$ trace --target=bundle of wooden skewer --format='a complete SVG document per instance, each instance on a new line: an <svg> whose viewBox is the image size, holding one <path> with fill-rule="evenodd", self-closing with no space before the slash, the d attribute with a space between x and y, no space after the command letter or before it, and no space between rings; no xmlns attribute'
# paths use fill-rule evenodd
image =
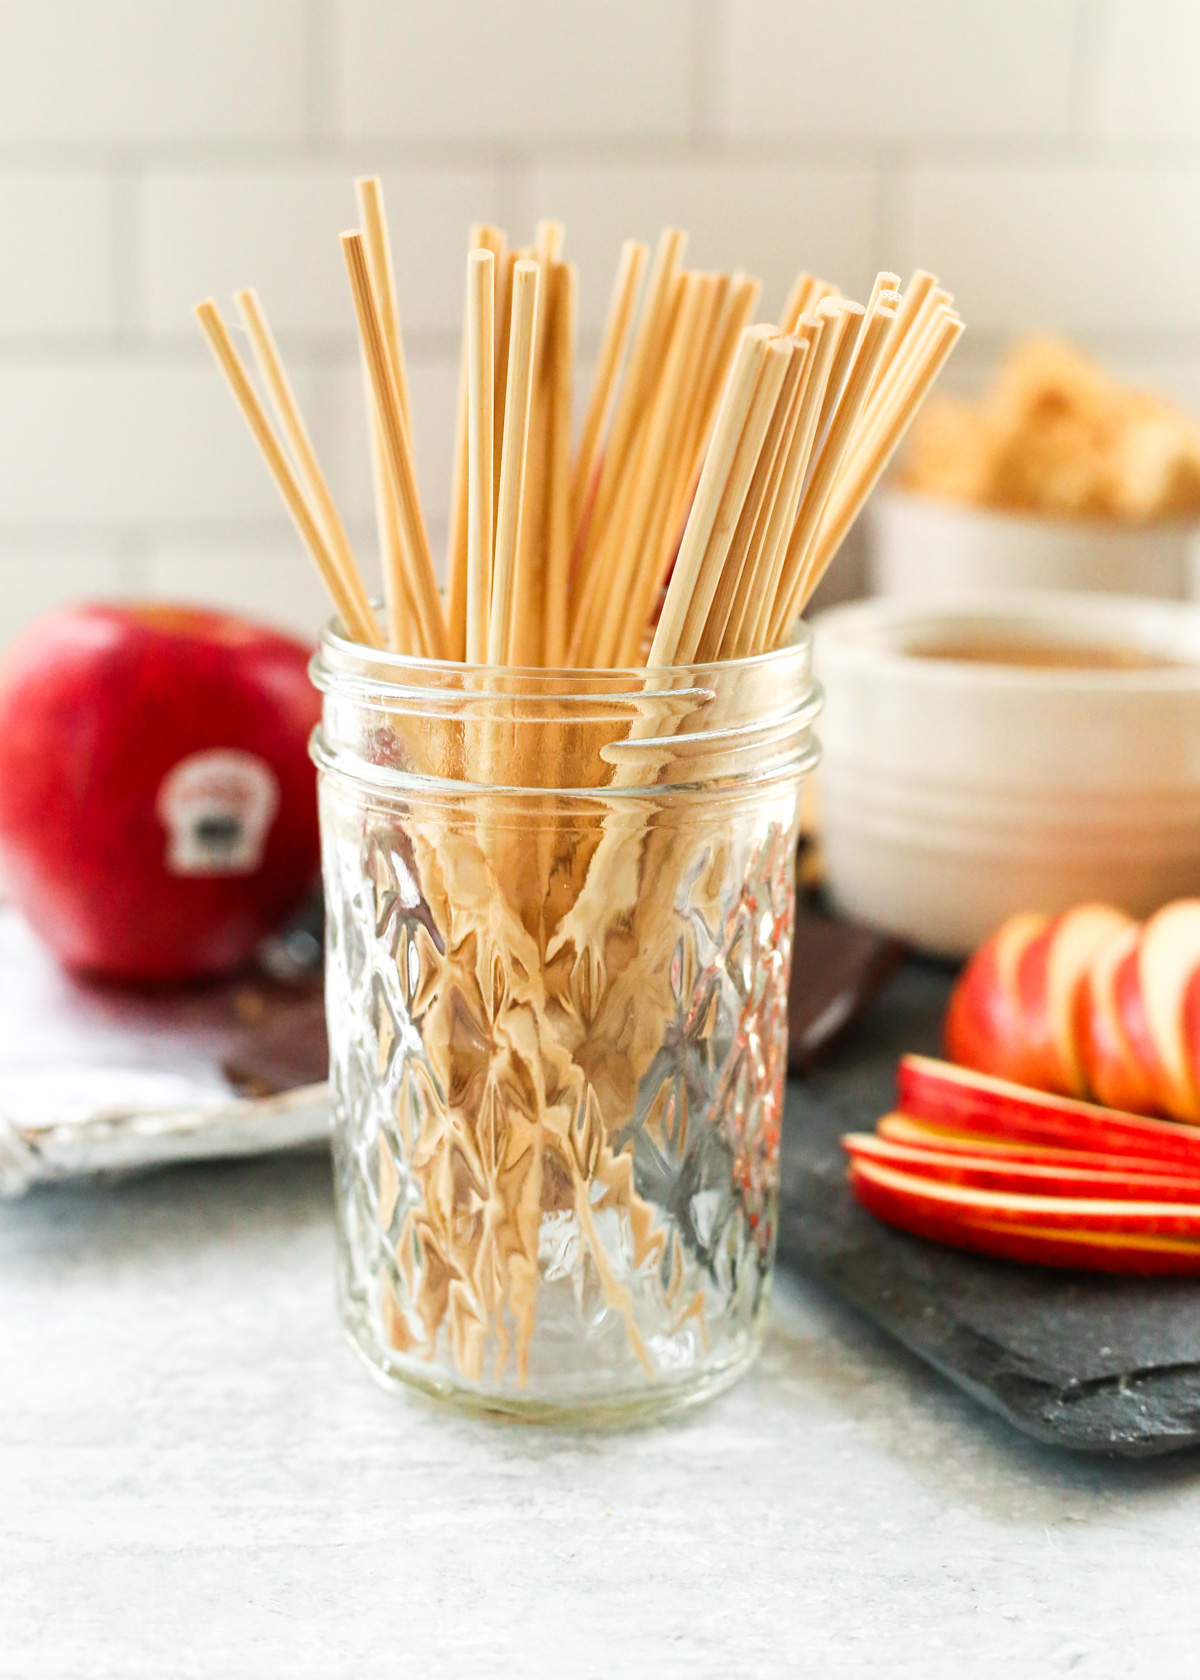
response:
<svg viewBox="0 0 1200 1680"><path fill-rule="evenodd" d="M460 688L480 705L419 716L390 705L383 758L424 772L400 798L350 796L344 826L351 877L403 855L420 886L422 926L377 959L419 966L420 1042L431 1078L398 1086L393 1125L405 1142L402 1170L381 1137L370 1195L380 1233L393 1228L404 1170L418 1187L374 1272L383 1335L396 1350L432 1353L444 1332L460 1372L478 1380L490 1347L499 1373L511 1350L522 1382L534 1331L542 1216L573 1214L607 1305L625 1315L632 1352L654 1369L621 1268L628 1264L665 1278L665 1310L680 1322L702 1314L703 1281L636 1184L628 1145L643 1082L674 1042L690 917L718 929L766 857L786 888L794 849L797 778L789 771L756 825L719 799L670 803L670 746L689 706L710 759L688 758L684 779L700 783L725 749L727 684L677 682L665 669L780 648L963 330L948 295L920 270L901 296L897 275L880 274L865 307L808 274L799 275L777 326L750 325L760 289L754 278L684 269L685 235L666 229L654 253L632 240L622 250L579 439L572 449L577 283L559 223L542 222L530 251L512 251L496 228L471 229L446 595L440 596L415 471L406 367L380 182L358 182L363 229L341 236L365 366L385 602L381 629L256 294L236 299L275 419L271 418L214 303L200 304L199 319L351 639L425 660L463 662ZM762 1119L778 1079L788 917L782 910L763 983L751 988L734 1040L761 1044L770 1069L748 1117L734 1118L746 1183L761 1177L763 1218L752 1227L768 1258L774 1127ZM462 814L440 786L535 791L518 820L487 790ZM615 1267L597 1221L613 1211L631 1234L632 1254ZM612 706L571 706L609 681L597 672L652 666L634 683L619 676ZM344 892L338 866L329 871L331 922L358 914ZM337 852L342 794L331 790L327 849ZM474 675L479 666L532 668L535 679ZM739 1103L735 1067L711 1103ZM399 896L381 889L380 943ZM367 1022L330 1023L336 1056L337 1036L371 1031Z"/></svg>
<svg viewBox="0 0 1200 1680"><path fill-rule="evenodd" d="M441 599L415 471L411 406L390 245L379 180L357 183L363 228L341 236L365 365L386 613L386 645L404 654L479 664L539 667L669 666L762 653L784 641L914 417L964 327L933 275L917 270L902 295L897 274L880 273L865 307L805 272L798 275L777 326L749 325L761 288L753 278L685 269L683 232L665 229L653 254L632 239L622 249L578 445L572 444L578 272L563 258L562 224L541 222L532 249L517 251L491 226L471 228L446 593ZM259 396L213 300L198 305L198 318L350 637L375 647L385 643L257 294L246 289L235 299L282 437Z"/></svg>

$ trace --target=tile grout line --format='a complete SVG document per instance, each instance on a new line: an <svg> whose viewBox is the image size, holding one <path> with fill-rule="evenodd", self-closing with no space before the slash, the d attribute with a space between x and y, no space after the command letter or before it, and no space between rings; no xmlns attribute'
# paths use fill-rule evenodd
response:
<svg viewBox="0 0 1200 1680"><path fill-rule="evenodd" d="M303 65L304 87L304 129L306 148L318 149L324 141L336 141L337 75L337 33L332 0L304 0L304 52Z"/></svg>
<svg viewBox="0 0 1200 1680"><path fill-rule="evenodd" d="M123 154L117 154L110 162L108 177L109 191L109 225L112 301L113 348L128 349L142 337L146 322L146 283L147 251L142 178L135 162Z"/></svg>

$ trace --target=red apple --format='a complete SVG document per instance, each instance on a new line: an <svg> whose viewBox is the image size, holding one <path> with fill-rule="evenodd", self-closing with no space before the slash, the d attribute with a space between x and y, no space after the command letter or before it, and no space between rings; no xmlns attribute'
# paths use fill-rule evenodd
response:
<svg viewBox="0 0 1200 1680"><path fill-rule="evenodd" d="M215 612L158 605L92 605L58 611L24 631L0 661L0 860L8 893L61 960L73 970L131 982L177 981L220 974L242 965L260 939L298 905L313 882L319 855L314 772L306 747L321 706L307 676L308 647L273 630Z"/></svg>

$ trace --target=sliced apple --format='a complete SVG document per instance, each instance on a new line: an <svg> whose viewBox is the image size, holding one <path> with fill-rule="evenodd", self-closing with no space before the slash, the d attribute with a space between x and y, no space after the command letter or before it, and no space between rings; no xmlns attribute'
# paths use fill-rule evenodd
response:
<svg viewBox="0 0 1200 1680"><path fill-rule="evenodd" d="M1062 1152L1058 1161L1030 1161L899 1144L872 1134L846 1134L841 1144L853 1161L882 1164L923 1179L999 1192L1069 1198L1095 1198L1119 1201L1178 1203L1200 1208L1200 1174L1152 1170L1132 1170L1121 1158Z"/></svg>
<svg viewBox="0 0 1200 1680"><path fill-rule="evenodd" d="M1000 1139L981 1132L963 1133L932 1126L907 1116L893 1113L880 1119L874 1135L907 1148L941 1151L993 1160L1068 1167L1078 1165L1123 1172L1167 1173L1173 1176L1195 1177L1200 1183L1200 1160L1194 1164L1148 1153L1137 1155L1094 1148L1038 1144L1026 1141Z"/></svg>
<svg viewBox="0 0 1200 1680"><path fill-rule="evenodd" d="M1200 968L1200 898L1176 900L1159 911L1143 926L1137 961L1143 1015L1156 1060L1155 1073L1165 1111L1179 1119L1200 1120L1200 1100L1185 1040L1185 997L1190 981ZM1121 988L1118 984L1118 1005L1122 1002Z"/></svg>
<svg viewBox="0 0 1200 1680"><path fill-rule="evenodd" d="M875 1215L916 1234L998 1256L1053 1265L1142 1274L1200 1274L1200 1206L1183 1211L1178 1205L1016 1195L932 1182L871 1162L853 1161L850 1170L852 1188L860 1203Z"/></svg>
<svg viewBox="0 0 1200 1680"><path fill-rule="evenodd" d="M1042 1145L1026 1142L1001 1140L983 1133L958 1132L893 1112L877 1123L876 1136L907 1147L930 1149L1000 1161L1007 1160L1049 1165L1091 1165L1099 1167L1114 1167L1118 1162L1123 1171L1161 1171L1165 1167L1172 1172L1200 1175L1200 1162L1195 1168L1153 1156L1113 1155L1081 1148Z"/></svg>
<svg viewBox="0 0 1200 1680"><path fill-rule="evenodd" d="M1154 1119L1042 1092L928 1057L904 1056L898 1068L898 1108L908 1116L962 1132L978 1132L988 1137L1054 1146L1077 1146L1096 1152L1175 1161L1200 1168L1200 1131L1166 1120Z"/></svg>
<svg viewBox="0 0 1200 1680"><path fill-rule="evenodd" d="M1139 963L1141 933L1139 939L1127 952L1116 967L1113 979L1113 993L1119 1020L1124 1033L1124 1038L1151 1093L1152 1112L1163 1115L1169 1112L1170 1079L1161 1063L1145 1011Z"/></svg>
<svg viewBox="0 0 1200 1680"><path fill-rule="evenodd" d="M1098 1103L1133 1113L1152 1115L1160 1112L1156 1082L1129 1037L1117 995L1118 976L1123 974L1131 956L1135 959L1141 931L1135 923L1104 945L1096 954L1083 982L1078 1003L1077 1027L1087 1083Z"/></svg>
<svg viewBox="0 0 1200 1680"><path fill-rule="evenodd" d="M1049 925L1048 916L1030 913L1011 916L982 946L969 962L955 988L948 1007L944 1030L947 1055L964 1065L1027 1083L1043 1071L1037 1054L1031 1054L1018 986L1018 973L1024 953Z"/></svg>
<svg viewBox="0 0 1200 1680"><path fill-rule="evenodd" d="M879 1185L867 1171L852 1175L855 1197L872 1214L915 1235L994 1257L1027 1263L1137 1275L1194 1275L1200 1271L1200 1243L1129 1238L1120 1246L1093 1234L1050 1230L1034 1225L995 1226L987 1222L949 1216L935 1205Z"/></svg>
<svg viewBox="0 0 1200 1680"><path fill-rule="evenodd" d="M1089 1094L1077 1036L1078 998L1088 970L1099 952L1125 930L1138 925L1124 912L1103 904L1082 904L1053 919L1046 928L1027 946L1019 962L1016 979L1028 1038L1044 1066L1040 1077L1029 1080L1040 1088L1082 1098Z"/></svg>
<svg viewBox="0 0 1200 1680"><path fill-rule="evenodd" d="M1184 996L1183 1013L1183 1033L1193 1079L1200 1090L1200 966L1189 980Z"/></svg>

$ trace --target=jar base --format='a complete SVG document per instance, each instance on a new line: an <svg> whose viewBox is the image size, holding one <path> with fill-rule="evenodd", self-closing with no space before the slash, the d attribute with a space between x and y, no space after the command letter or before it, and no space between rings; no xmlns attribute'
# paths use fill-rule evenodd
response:
<svg viewBox="0 0 1200 1680"><path fill-rule="evenodd" d="M619 1430L652 1424L718 1397L741 1379L756 1361L763 1347L770 1309L763 1311L736 1354L726 1361L708 1365L688 1376L584 1400L568 1398L538 1399L486 1391L446 1380L401 1361L374 1334L369 1324L353 1313L343 1315L344 1332L349 1345L375 1381L389 1392L410 1394L437 1407L505 1422L583 1430Z"/></svg>

